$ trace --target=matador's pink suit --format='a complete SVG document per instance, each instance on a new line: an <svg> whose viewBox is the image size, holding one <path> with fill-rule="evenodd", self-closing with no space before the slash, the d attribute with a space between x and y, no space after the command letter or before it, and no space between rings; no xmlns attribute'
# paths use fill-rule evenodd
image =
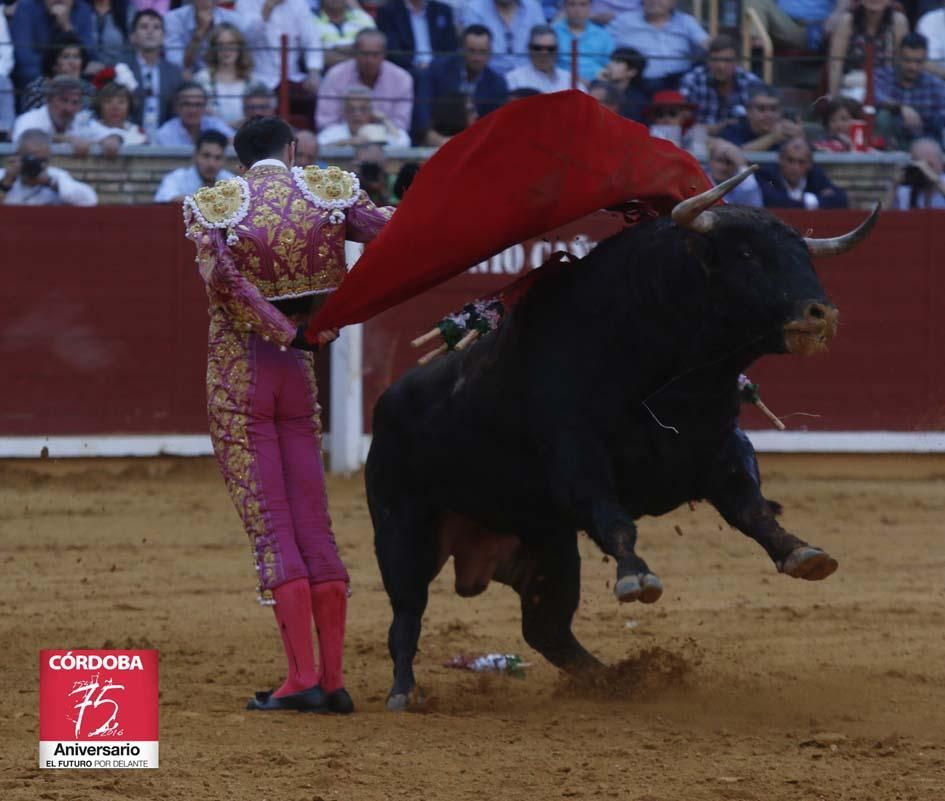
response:
<svg viewBox="0 0 945 801"><path fill-rule="evenodd" d="M349 580L336 548L328 512L321 455L319 411L312 353L289 348L303 319L291 320L271 303L331 292L340 284L346 272L344 240L369 242L389 219L393 209L378 209L359 188L356 176L336 168L287 168L277 160L265 159L239 177L199 191L184 202L187 236L196 243L198 265L207 287L210 309L207 391L211 439L227 487L251 540L258 577L258 599L265 604L282 604L278 588L303 578L314 587Z"/></svg>

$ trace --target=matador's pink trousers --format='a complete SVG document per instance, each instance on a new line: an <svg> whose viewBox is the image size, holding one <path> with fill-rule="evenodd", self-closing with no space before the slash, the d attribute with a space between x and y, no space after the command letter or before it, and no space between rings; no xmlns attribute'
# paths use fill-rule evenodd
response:
<svg viewBox="0 0 945 801"><path fill-rule="evenodd" d="M289 677L276 696L300 692L319 682L327 693L343 686L342 657L348 574L338 554L328 510L320 443L320 421L312 354L291 348L284 350L253 333L240 331L222 311L215 310L211 317L207 382L210 429L215 451L229 491L252 541L261 603L273 604L289 660ZM315 667L310 625L311 615L316 622L322 666L321 677Z"/></svg>

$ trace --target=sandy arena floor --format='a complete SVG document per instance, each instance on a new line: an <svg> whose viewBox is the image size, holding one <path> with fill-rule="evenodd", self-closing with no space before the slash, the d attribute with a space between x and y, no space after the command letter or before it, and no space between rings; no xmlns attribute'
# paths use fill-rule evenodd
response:
<svg viewBox="0 0 945 801"><path fill-rule="evenodd" d="M642 523L639 550L664 580L667 592L656 606L618 605L609 589L614 567L583 537L583 600L574 628L586 646L609 662L622 662L623 687L576 690L522 642L516 595L498 584L473 601L454 596L449 564L434 585L417 663L418 677L431 699L421 713L392 714L383 709L391 672L385 644L390 611L375 563L362 479L332 480L329 489L339 542L356 586L350 607L347 676L359 713L347 719L289 713L266 716L241 710L251 691L270 687L281 678L281 648L270 610L255 605L248 546L212 460L0 462L0 610L0 680L5 709L0 734L0 799L311 801L394 799L469 801L560 798L650 801L945 800L945 457L767 457L762 463L768 495L786 504L785 525L838 557L841 570L824 583L807 583L779 576L757 545L728 527L705 505ZM37 658L39 648L155 647L161 650L161 768L157 771L38 771ZM515 651L537 662L525 679L472 674L442 667L444 660L460 652Z"/></svg>

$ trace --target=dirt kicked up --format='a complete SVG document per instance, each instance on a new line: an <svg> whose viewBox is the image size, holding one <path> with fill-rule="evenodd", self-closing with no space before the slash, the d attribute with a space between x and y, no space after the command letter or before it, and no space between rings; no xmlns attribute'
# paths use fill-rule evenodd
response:
<svg viewBox="0 0 945 801"><path fill-rule="evenodd" d="M0 799L314 801L394 799L468 801L563 798L652 801L945 800L945 457L769 457L761 460L767 495L785 504L785 526L836 556L841 569L825 582L810 583L779 576L758 546L724 524L708 505L642 521L639 550L663 580L667 591L655 606L618 605L610 590L614 567L582 536L583 590L574 630L587 648L615 666L607 677L587 684L564 679L523 643L514 592L496 584L475 600L455 597L450 564L434 583L416 664L418 679L429 699L419 713L389 713L383 707L392 674L385 640L391 612L376 567L362 478L331 480L329 490L336 533L355 585L349 609L347 677L358 711L352 718L242 711L248 696L281 680L282 654L271 610L255 605L249 548L212 460L0 462L0 687L4 701L0 731ZM41 771L37 768L39 648L157 647L161 653L161 768L157 771ZM442 665L456 653L512 651L535 663L524 679L461 672Z"/></svg>

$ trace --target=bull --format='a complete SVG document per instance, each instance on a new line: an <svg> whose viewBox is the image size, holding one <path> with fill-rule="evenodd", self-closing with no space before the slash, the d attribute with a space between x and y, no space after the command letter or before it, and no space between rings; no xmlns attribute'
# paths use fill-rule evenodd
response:
<svg viewBox="0 0 945 801"><path fill-rule="evenodd" d="M576 264L542 274L497 329L465 351L453 353L404 375L380 397L373 415L373 439L366 465L366 486L381 576L394 613L388 640L395 675L386 706L400 710L419 698L413 668L430 583L453 555L456 593L475 597L494 579L511 587L520 595L523 639L555 666L571 673L601 666L570 629L581 591L577 533L583 530L616 565L615 593L619 601L653 603L662 595L662 582L635 549L639 517L664 514L689 501L708 500L730 525L759 543L781 574L808 580L823 580L838 568L835 558L784 529L778 522L779 505L764 498L754 449L739 428L738 376L763 354L808 354L824 350L837 331L838 312L818 281L810 256L840 254L868 236L879 207L855 231L833 239L806 239L763 209L714 205L745 173L676 206L670 218L650 220L612 236Z"/></svg>

